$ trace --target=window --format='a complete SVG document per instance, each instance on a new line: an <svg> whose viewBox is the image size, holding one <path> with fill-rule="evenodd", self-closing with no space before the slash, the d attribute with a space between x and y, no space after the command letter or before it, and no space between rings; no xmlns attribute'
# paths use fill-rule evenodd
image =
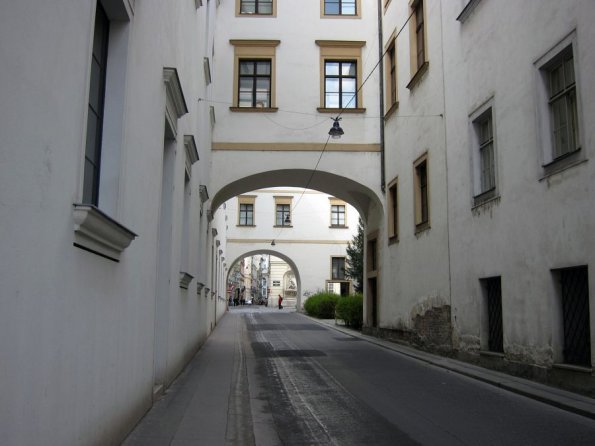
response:
<svg viewBox="0 0 595 446"><path fill-rule="evenodd" d="M275 226L280 227L292 227L291 214L291 207L292 197L275 197L275 210L276 208Z"/></svg>
<svg viewBox="0 0 595 446"><path fill-rule="evenodd" d="M357 108L357 100L355 96L357 80L357 61L325 61L325 99L324 108Z"/></svg>
<svg viewBox="0 0 595 446"><path fill-rule="evenodd" d="M388 231L389 243L399 240L398 239L398 179L394 179L388 186L387 202L388 216Z"/></svg>
<svg viewBox="0 0 595 446"><path fill-rule="evenodd" d="M242 195L238 197L238 226L254 226L254 212L256 196L252 195Z"/></svg>
<svg viewBox="0 0 595 446"><path fill-rule="evenodd" d="M344 227L345 225L345 206L343 205L332 205L331 208L331 226L339 226Z"/></svg>
<svg viewBox="0 0 595 446"><path fill-rule="evenodd" d="M89 94L84 173L83 203L98 206L100 171L102 136L107 64L107 56L109 33L109 21L102 6L98 3L96 12L92 54L90 87Z"/></svg>
<svg viewBox="0 0 595 446"><path fill-rule="evenodd" d="M571 49L564 52L553 64L546 69L547 73L549 100L548 102L550 110L553 153L553 159L555 160L578 149L578 134L576 88L574 70L574 62L572 50Z"/></svg>
<svg viewBox="0 0 595 446"><path fill-rule="evenodd" d="M330 227L341 228L346 228L346 204L341 200L334 198L329 198L330 204L330 218L331 222Z"/></svg>
<svg viewBox="0 0 595 446"><path fill-rule="evenodd" d="M362 106L362 93L360 88L361 78L361 49L365 43L360 41L315 41L320 48L321 64L321 106L318 111L336 113L337 109L344 109L348 112L360 113L366 111Z"/></svg>
<svg viewBox="0 0 595 446"><path fill-rule="evenodd" d="M417 70L418 68L419 70L425 61L425 48L424 25L424 9L423 0L419 0L413 7L414 11L415 35L416 63Z"/></svg>
<svg viewBox="0 0 595 446"><path fill-rule="evenodd" d="M125 84L119 81L126 76L128 42L130 29L127 25L133 16L129 3L122 0L102 0L96 2L95 16L92 25L92 45L89 56L89 95L87 105L87 120L84 155L81 159L81 177L80 202L74 204L75 238L73 245L118 262L121 253L137 235L113 219L118 216L120 169L122 154L123 129L120 124L124 118Z"/></svg>
<svg viewBox="0 0 595 446"><path fill-rule="evenodd" d="M429 228L429 205L428 162L427 154L425 154L414 163L414 184L415 222L416 232L420 232Z"/></svg>
<svg viewBox="0 0 595 446"><path fill-rule="evenodd" d="M538 102L537 111L541 142L544 172L546 176L567 168L585 160L585 154L581 150L580 99L577 95L577 70L574 54L576 42L576 34L572 33L544 55L536 62Z"/></svg>
<svg viewBox="0 0 595 446"><path fill-rule="evenodd" d="M410 56L411 74L412 78L407 87L411 89L415 86L428 67L427 54L426 29L425 22L425 8L424 4L425 0L416 0L411 3L411 8L410 12L412 15L410 21Z"/></svg>
<svg viewBox="0 0 595 446"><path fill-rule="evenodd" d="M495 137L493 114L493 99L492 98L471 115L472 125L472 150L473 172L473 186L474 206L477 206L494 197L497 195L497 181Z"/></svg>
<svg viewBox="0 0 595 446"><path fill-rule="evenodd" d="M582 366L591 367L590 324L588 269L587 265L575 267L553 270L554 276L557 280L560 299L562 326L562 347L561 351L564 363Z"/></svg>
<svg viewBox="0 0 595 446"><path fill-rule="evenodd" d="M249 107L270 108L271 86L271 60L240 60L239 64L240 68L239 79L238 102L238 107Z"/></svg>
<svg viewBox="0 0 595 446"><path fill-rule="evenodd" d="M355 16L359 14L359 0L323 0L323 4L324 8L323 15L326 16L335 16L339 15L344 16Z"/></svg>
<svg viewBox="0 0 595 446"><path fill-rule="evenodd" d="M253 220L254 208L253 204L240 204L239 215L239 226L253 226Z"/></svg>
<svg viewBox="0 0 595 446"><path fill-rule="evenodd" d="M484 299L484 318L488 324L482 324L482 349L494 352L503 353L503 335L502 312L501 277L494 277L480 280L483 291Z"/></svg>
<svg viewBox="0 0 595 446"><path fill-rule="evenodd" d="M397 89L397 77L396 54L396 38L393 36L390 41L386 53L386 112L387 114L393 111L398 104L397 100L398 96Z"/></svg>
<svg viewBox="0 0 595 446"><path fill-rule="evenodd" d="M236 15L274 15L276 5L276 1L270 0L236 0Z"/></svg>
<svg viewBox="0 0 595 446"><path fill-rule="evenodd" d="M290 211L290 205L286 204L276 204L276 226L291 226Z"/></svg>
<svg viewBox="0 0 595 446"><path fill-rule="evenodd" d="M260 111L267 112L276 111L275 102L275 90L276 86L275 77L275 50L280 41L277 40L230 40L235 49L234 90L234 104L229 108L233 111L256 112Z"/></svg>
<svg viewBox="0 0 595 446"><path fill-rule="evenodd" d="M345 280L345 257L332 257L331 262L332 267L331 278L333 280Z"/></svg>

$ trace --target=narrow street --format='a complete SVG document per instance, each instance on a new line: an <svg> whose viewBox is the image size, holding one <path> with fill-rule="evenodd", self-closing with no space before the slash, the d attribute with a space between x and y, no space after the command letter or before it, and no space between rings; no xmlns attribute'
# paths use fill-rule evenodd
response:
<svg viewBox="0 0 595 446"><path fill-rule="evenodd" d="M123 445L414 445L470 445L485 444L508 445L564 445L595 444L595 421L417 360L321 325L293 312L261 307L244 307L229 311L197 356L130 435Z"/></svg>

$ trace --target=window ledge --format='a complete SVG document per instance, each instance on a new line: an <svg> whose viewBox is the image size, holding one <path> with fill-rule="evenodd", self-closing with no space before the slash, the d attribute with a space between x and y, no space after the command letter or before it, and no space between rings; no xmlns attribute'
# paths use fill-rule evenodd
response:
<svg viewBox="0 0 595 446"><path fill-rule="evenodd" d="M345 225L330 225L329 228L332 229L348 229L349 227Z"/></svg>
<svg viewBox="0 0 595 446"><path fill-rule="evenodd" d="M353 113L355 114L360 113L364 113L366 112L366 108L347 108L343 109L339 108L330 108L318 107L317 110L320 113L333 113L335 114L339 112L343 114L348 113Z"/></svg>
<svg viewBox="0 0 595 446"><path fill-rule="evenodd" d="M426 60L413 76L410 81L407 85L406 87L410 90L412 90L421 80L424 74L428 71L429 67L429 62L427 61Z"/></svg>
<svg viewBox="0 0 595 446"><path fill-rule="evenodd" d="M560 363L556 363L551 366L554 368L561 369L571 371L583 373L587 373L591 374L593 372L593 368L592 367L576 365L570 364Z"/></svg>
<svg viewBox="0 0 595 446"><path fill-rule="evenodd" d="M467 4L459 15L456 20L461 22L463 24L472 13L475 8L479 3L482 0L469 0Z"/></svg>
<svg viewBox="0 0 595 446"><path fill-rule="evenodd" d="M270 14L256 13L240 13L235 16L244 18L248 17L257 18L276 18L276 15L271 13Z"/></svg>
<svg viewBox="0 0 595 446"><path fill-rule="evenodd" d="M481 206L496 200L500 200L500 195L498 195L495 188L490 189L478 195L474 196L474 201L472 209L474 209Z"/></svg>
<svg viewBox="0 0 595 446"><path fill-rule="evenodd" d="M544 175L540 178L539 182L553 175L557 174L581 164L589 160L581 157L581 150L580 148L572 152L566 154L546 164L542 165L544 171Z"/></svg>
<svg viewBox="0 0 595 446"><path fill-rule="evenodd" d="M338 14L334 15L323 15L322 14L321 19L361 19L361 16L357 15L345 15Z"/></svg>
<svg viewBox="0 0 595 446"><path fill-rule="evenodd" d="M422 222L424 223L416 224L415 230L415 234L416 236L422 233L431 229L430 223L428 222Z"/></svg>
<svg viewBox="0 0 595 446"><path fill-rule="evenodd" d="M118 262L122 251L127 248L137 235L98 209L96 206L84 204L74 204L74 209L73 213L75 238L74 245L78 247L115 261Z"/></svg>
<svg viewBox="0 0 595 446"><path fill-rule="evenodd" d="M275 225L272 227L277 228L293 228L293 225Z"/></svg>
<svg viewBox="0 0 595 446"><path fill-rule="evenodd" d="M239 224L235 226L238 227L242 227L253 228L257 226L255 225L245 225Z"/></svg>
<svg viewBox="0 0 595 446"><path fill-rule="evenodd" d="M196 290L198 295L200 295L204 286L205 286L203 282L197 282L196 286L197 286Z"/></svg>
<svg viewBox="0 0 595 446"><path fill-rule="evenodd" d="M398 244L399 240L398 236L390 236L388 240L388 245L391 245Z"/></svg>
<svg viewBox="0 0 595 446"><path fill-rule="evenodd" d="M190 283L194 277L190 274L184 271L180 272L179 283L179 287L183 289L188 289L190 284Z"/></svg>
<svg viewBox="0 0 595 446"><path fill-rule="evenodd" d="M384 119L386 121L395 113L399 106L399 102L397 101L395 101L387 111L385 114Z"/></svg>
<svg viewBox="0 0 595 446"><path fill-rule="evenodd" d="M278 107L229 107L229 110L233 112L259 113L273 113L278 111Z"/></svg>

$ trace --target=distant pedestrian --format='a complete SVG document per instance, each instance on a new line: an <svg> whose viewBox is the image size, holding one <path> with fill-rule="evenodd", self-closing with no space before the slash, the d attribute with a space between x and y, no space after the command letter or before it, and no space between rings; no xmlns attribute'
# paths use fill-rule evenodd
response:
<svg viewBox="0 0 595 446"><path fill-rule="evenodd" d="M282 304L283 298L280 293L278 296L278 308L281 309L283 308Z"/></svg>

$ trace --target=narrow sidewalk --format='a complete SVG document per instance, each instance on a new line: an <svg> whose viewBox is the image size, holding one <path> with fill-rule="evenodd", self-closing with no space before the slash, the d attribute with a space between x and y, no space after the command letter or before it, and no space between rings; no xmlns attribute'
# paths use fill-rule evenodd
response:
<svg viewBox="0 0 595 446"><path fill-rule="evenodd" d="M299 313L304 317L319 324L407 356L484 382L533 399L595 420L595 400L591 398L525 379L477 366L457 360L436 355L422 351L403 345L370 336L337 324L334 319L318 319Z"/></svg>

